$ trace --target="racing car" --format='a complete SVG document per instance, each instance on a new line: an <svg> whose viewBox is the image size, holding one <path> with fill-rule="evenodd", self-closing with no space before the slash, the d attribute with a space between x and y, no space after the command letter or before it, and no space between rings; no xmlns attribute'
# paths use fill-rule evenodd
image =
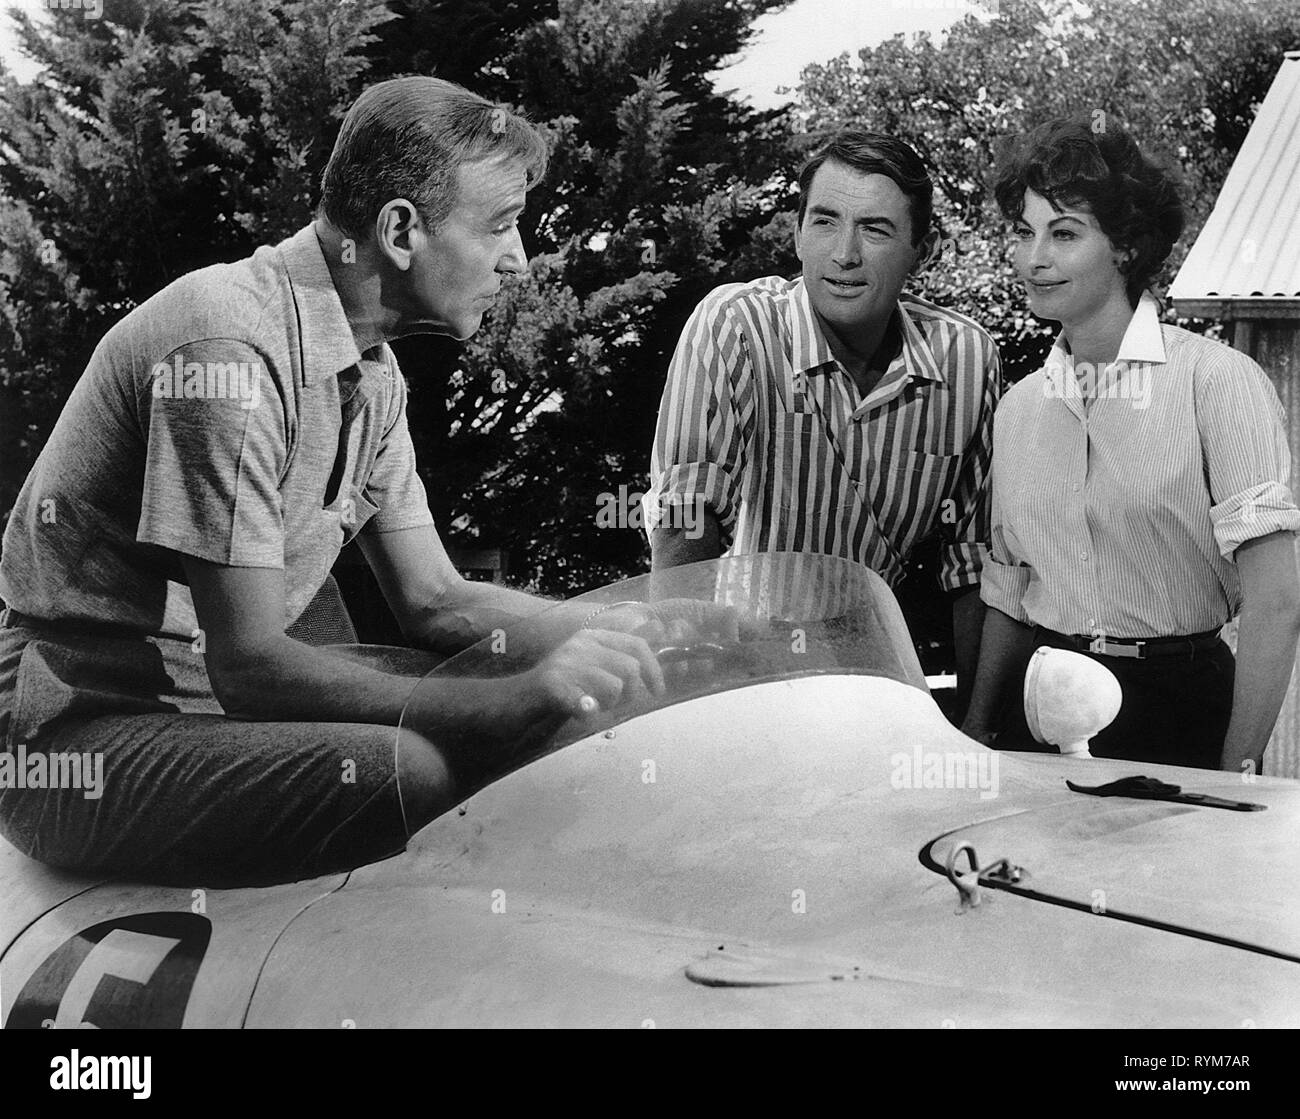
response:
<svg viewBox="0 0 1300 1119"><path fill-rule="evenodd" d="M1074 741L1068 754L996 751L959 733L932 699L894 595L873 571L834 556L774 555L726 558L615 583L556 608L591 616L619 604L693 600L741 619L729 636L691 634L658 644L666 690L579 714L520 751L507 767L412 837L400 855L333 875L266 887L167 886L78 876L40 865L0 840L0 1014L6 1028L562 1026L1265 1027L1300 1026L1300 782L1096 758ZM498 635L443 663L434 676L494 678L520 671L548 648L541 638L504 657ZM1031 683L1025 698L1039 725L1053 724L1052 699ZM415 683L402 721L417 730L423 681Z"/></svg>

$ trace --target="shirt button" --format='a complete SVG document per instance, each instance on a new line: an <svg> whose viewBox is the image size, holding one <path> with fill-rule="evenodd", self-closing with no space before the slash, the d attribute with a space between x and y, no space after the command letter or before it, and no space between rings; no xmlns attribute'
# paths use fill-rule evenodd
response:
<svg viewBox="0 0 1300 1119"><path fill-rule="evenodd" d="M1080 560L1086 562L1088 559L1088 552L1080 552L1079 556Z"/></svg>
<svg viewBox="0 0 1300 1119"><path fill-rule="evenodd" d="M1078 493L1081 488L1080 484L1076 482L1072 486L1072 492Z"/></svg>

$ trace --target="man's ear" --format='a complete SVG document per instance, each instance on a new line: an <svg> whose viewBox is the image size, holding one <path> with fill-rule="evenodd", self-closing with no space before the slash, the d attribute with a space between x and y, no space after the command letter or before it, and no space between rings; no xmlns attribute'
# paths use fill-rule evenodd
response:
<svg viewBox="0 0 1300 1119"><path fill-rule="evenodd" d="M942 253L945 240L941 238L938 229L931 228L923 237L917 248L917 261L911 271L913 275L923 271L938 261Z"/></svg>
<svg viewBox="0 0 1300 1119"><path fill-rule="evenodd" d="M401 271L408 270L415 252L419 247L424 231L418 210L405 198L398 198L385 203L377 215L375 226L376 243L380 253Z"/></svg>
<svg viewBox="0 0 1300 1119"><path fill-rule="evenodd" d="M802 221L796 215L796 225L794 235L794 242L796 255L801 262L803 261L801 246L801 237Z"/></svg>

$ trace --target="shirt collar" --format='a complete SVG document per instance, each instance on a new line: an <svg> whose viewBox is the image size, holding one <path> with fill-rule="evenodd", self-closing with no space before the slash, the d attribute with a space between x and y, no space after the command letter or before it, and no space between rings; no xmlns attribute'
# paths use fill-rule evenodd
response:
<svg viewBox="0 0 1300 1119"><path fill-rule="evenodd" d="M1165 363L1167 359L1159 317L1157 302L1151 292L1145 291L1142 296L1126 331L1116 359L1120 361Z"/></svg>
<svg viewBox="0 0 1300 1119"><path fill-rule="evenodd" d="M362 358L333 281L313 225L309 224L277 246L285 267L299 319L304 382L308 384L337 374L360 363Z"/></svg>
<svg viewBox="0 0 1300 1119"><path fill-rule="evenodd" d="M794 372L809 372L837 362L812 308L805 284L801 278L795 282L789 293L791 316L791 359Z"/></svg>
<svg viewBox="0 0 1300 1119"><path fill-rule="evenodd" d="M1126 329L1116 357L1116 362L1166 363L1167 359L1155 296L1148 291L1143 293ZM1064 332L1060 332L1055 340L1044 367L1051 377L1057 369L1063 373L1072 372L1074 363L1073 357L1066 345Z"/></svg>
<svg viewBox="0 0 1300 1119"><path fill-rule="evenodd" d="M900 300L897 304L897 311L903 334L903 345L900 357L905 363L910 377L919 380L929 380L942 383L947 381L946 374L936 359L933 351L925 336L913 319L904 302Z"/></svg>
<svg viewBox="0 0 1300 1119"><path fill-rule="evenodd" d="M813 372L838 363L812 307L804 282L800 278L790 290L791 309L792 365L796 372ZM922 333L912 320L902 300L896 304L896 312L901 326L902 344L900 354L891 363L882 379L882 383L897 374L900 364L910 378L942 382L946 379Z"/></svg>

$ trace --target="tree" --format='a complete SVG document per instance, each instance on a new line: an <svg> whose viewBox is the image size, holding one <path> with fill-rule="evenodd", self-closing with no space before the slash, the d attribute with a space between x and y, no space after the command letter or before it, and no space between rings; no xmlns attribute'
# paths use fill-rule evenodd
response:
<svg viewBox="0 0 1300 1119"><path fill-rule="evenodd" d="M306 220L333 136L367 66L364 52L388 14L381 0L288 0L274 8L232 0L120 0L98 20L84 20L79 10L54 10L45 29L20 10L14 14L23 47L44 69L28 86L4 72L0 108L0 386L4 453L0 506L7 517L21 482L100 337L122 315L183 273L214 262L247 256L258 244L283 238Z"/></svg>
<svg viewBox="0 0 1300 1119"><path fill-rule="evenodd" d="M398 350L412 383L412 415L436 516L458 539L509 548L516 574L548 593L570 593L646 569L648 550L636 498L647 489L649 450L664 375L682 323L708 288L741 275L737 267L789 268L789 249L764 240L763 229L788 202L789 136L777 113L755 113L714 92L704 75L743 46L754 17L789 0L560 0L554 19L536 21L516 34L509 55L491 68L504 83L495 91L540 122L553 139L548 178L532 191L521 229L534 257L529 275L512 285L503 306L458 355L437 342L413 341ZM605 530L601 512L622 495L618 527ZM426 54L421 62L442 72L437 58ZM454 365L446 392L441 388L448 362Z"/></svg>

